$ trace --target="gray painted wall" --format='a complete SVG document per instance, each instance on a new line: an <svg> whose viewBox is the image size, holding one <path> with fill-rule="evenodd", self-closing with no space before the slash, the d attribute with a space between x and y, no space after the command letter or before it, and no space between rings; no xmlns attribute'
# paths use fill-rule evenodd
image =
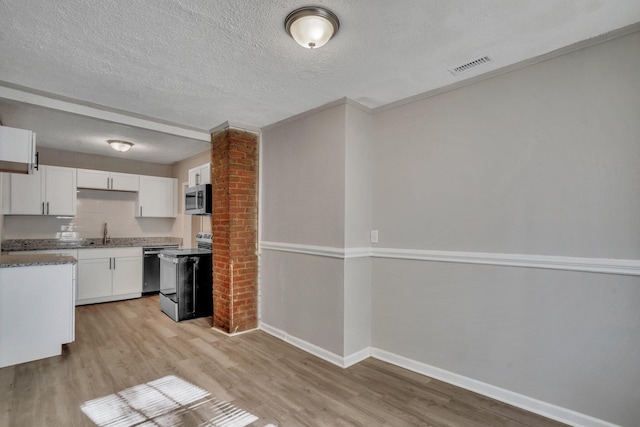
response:
<svg viewBox="0 0 640 427"><path fill-rule="evenodd" d="M262 240L267 242L290 243L314 246L326 246L339 249L368 246L372 204L371 171L372 116L347 100L266 128L262 133ZM367 259L346 260L263 250L261 260L261 322L343 357L369 348L371 332L371 261Z"/></svg>
<svg viewBox="0 0 640 427"><path fill-rule="evenodd" d="M344 347L344 298L343 281L344 271L343 260L331 258L300 254L272 251L263 251L260 259L261 269L261 321L290 335L308 342L338 355L342 355Z"/></svg>
<svg viewBox="0 0 640 427"><path fill-rule="evenodd" d="M371 171L372 161L373 123L371 114L348 102L345 106L345 166L345 248L369 247L372 213L372 176ZM371 347L371 259L344 259L344 357Z"/></svg>
<svg viewBox="0 0 640 427"><path fill-rule="evenodd" d="M345 105L343 104L296 120L272 126L262 131L262 225L262 240L334 247L342 247L344 242L345 178Z"/></svg>
<svg viewBox="0 0 640 427"><path fill-rule="evenodd" d="M371 347L372 313L372 293L371 289L372 277L372 263L370 258L344 259L344 351L342 355L346 357Z"/></svg>
<svg viewBox="0 0 640 427"><path fill-rule="evenodd" d="M371 171L372 162L373 124L372 115L348 103L344 106L346 110L345 125L345 214L345 235L344 248L369 247L372 213L372 175Z"/></svg>
<svg viewBox="0 0 640 427"><path fill-rule="evenodd" d="M640 255L640 70L640 32L560 57L463 88L375 115L374 176L374 227L380 229L380 246L388 247L639 259Z"/></svg>
<svg viewBox="0 0 640 427"><path fill-rule="evenodd" d="M636 33L465 87L374 115L373 180L373 227L380 229L380 247L640 259L640 35ZM640 418L637 386L640 382L640 278L623 276L503 267L373 259L372 346L620 425L634 425Z"/></svg>
<svg viewBox="0 0 640 427"><path fill-rule="evenodd" d="M345 189L345 103L312 114L271 126L262 131L262 197L261 201L262 217L262 240L267 241L342 248L344 243ZM261 321L286 333L339 355L344 353L344 260L263 250L260 262Z"/></svg>

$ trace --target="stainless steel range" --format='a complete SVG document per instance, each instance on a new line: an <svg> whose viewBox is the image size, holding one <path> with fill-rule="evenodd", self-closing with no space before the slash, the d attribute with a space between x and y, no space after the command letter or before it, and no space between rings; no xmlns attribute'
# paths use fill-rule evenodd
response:
<svg viewBox="0 0 640 427"><path fill-rule="evenodd" d="M212 268L212 234L199 232L196 236L197 248L185 249L175 249L163 250L158 256L160 260L160 307L162 311L175 321L213 315Z"/></svg>

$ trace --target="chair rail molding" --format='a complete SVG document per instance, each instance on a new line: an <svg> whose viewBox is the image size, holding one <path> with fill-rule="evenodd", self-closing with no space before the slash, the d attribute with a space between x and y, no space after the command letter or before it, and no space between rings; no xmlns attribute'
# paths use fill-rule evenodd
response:
<svg viewBox="0 0 640 427"><path fill-rule="evenodd" d="M547 255L471 252L412 249L386 248L371 247L344 248L277 242L263 241L260 245L260 251L265 250L286 252L343 259L347 259L367 257L393 259L489 265L514 267L535 268L596 273L640 276L640 260L626 259L575 257Z"/></svg>

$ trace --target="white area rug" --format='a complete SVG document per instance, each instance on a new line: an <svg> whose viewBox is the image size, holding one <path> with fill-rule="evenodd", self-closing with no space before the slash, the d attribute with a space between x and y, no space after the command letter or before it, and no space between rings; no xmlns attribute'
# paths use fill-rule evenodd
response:
<svg viewBox="0 0 640 427"><path fill-rule="evenodd" d="M259 418L226 402L215 399L206 391L175 376L167 376L157 380L135 386L114 394L85 402L81 407L82 411L97 425L101 427L129 427L134 426L147 427L204 426L227 427L245 427Z"/></svg>

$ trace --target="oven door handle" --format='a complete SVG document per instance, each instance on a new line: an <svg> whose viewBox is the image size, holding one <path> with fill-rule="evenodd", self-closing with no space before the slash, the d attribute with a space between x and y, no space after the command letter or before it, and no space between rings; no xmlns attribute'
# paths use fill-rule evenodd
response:
<svg viewBox="0 0 640 427"><path fill-rule="evenodd" d="M192 276L193 284L192 282L193 291L192 295L193 301L193 313L195 314L197 310L197 306L198 274L199 264L200 258L198 257L193 257L191 259L193 263L193 278Z"/></svg>

